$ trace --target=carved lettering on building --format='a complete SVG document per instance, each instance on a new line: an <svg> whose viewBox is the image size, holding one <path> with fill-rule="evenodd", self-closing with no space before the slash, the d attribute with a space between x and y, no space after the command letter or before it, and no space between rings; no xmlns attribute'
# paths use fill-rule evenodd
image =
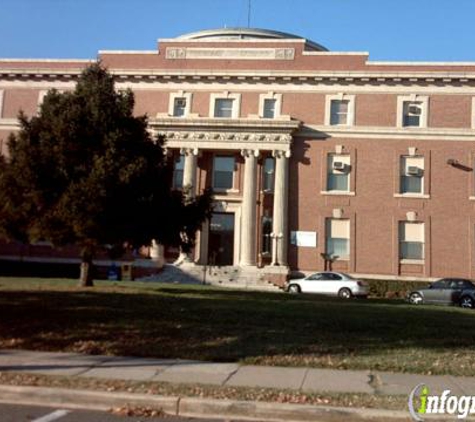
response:
<svg viewBox="0 0 475 422"><path fill-rule="evenodd" d="M166 52L166 59L221 59L244 60L294 60L295 56L295 48L210 48L188 47L167 47Z"/></svg>

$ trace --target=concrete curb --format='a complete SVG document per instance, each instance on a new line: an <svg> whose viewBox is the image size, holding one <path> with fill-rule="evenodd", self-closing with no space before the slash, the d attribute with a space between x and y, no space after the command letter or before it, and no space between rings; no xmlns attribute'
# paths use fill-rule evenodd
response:
<svg viewBox="0 0 475 422"><path fill-rule="evenodd" d="M372 409L344 408L291 404L198 398L182 398L175 396L158 396L139 394L107 392L23 386L0 386L0 403L14 403L26 405L38 405L68 408L106 411L114 407L121 407L126 405L158 408L171 415L187 417L207 417L230 418L242 420L256 419L261 421L278 422L284 421L289 422L338 422L347 419L353 421L410 421L409 412Z"/></svg>

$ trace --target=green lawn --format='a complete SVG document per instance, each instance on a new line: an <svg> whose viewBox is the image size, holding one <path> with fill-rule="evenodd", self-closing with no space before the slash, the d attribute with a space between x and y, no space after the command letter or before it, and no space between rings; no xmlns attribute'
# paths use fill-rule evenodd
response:
<svg viewBox="0 0 475 422"><path fill-rule="evenodd" d="M223 361L240 361L257 364L357 369L367 369L475 376L475 311L452 307L410 306L401 301L373 300L345 301L308 295L292 296L287 294L234 291L203 286L183 286L148 283L127 283L97 282L93 289L77 289L75 280L56 280L0 278L0 347L46 350L60 350L99 354L108 354Z"/></svg>

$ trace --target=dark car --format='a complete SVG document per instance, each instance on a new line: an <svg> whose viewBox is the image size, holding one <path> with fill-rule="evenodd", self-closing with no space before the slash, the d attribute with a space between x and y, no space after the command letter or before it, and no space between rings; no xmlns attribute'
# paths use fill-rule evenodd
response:
<svg viewBox="0 0 475 422"><path fill-rule="evenodd" d="M415 305L422 304L458 305L467 308L475 308L475 286L471 280L458 278L445 278L437 281L424 288L410 292L407 298L410 303Z"/></svg>

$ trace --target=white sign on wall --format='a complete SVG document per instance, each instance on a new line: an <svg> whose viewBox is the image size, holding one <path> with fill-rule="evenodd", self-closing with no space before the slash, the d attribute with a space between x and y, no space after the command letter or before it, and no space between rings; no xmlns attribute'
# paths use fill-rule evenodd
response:
<svg viewBox="0 0 475 422"><path fill-rule="evenodd" d="M317 234L316 232L306 231L291 231L291 244L294 245L302 247L316 247L317 245Z"/></svg>

